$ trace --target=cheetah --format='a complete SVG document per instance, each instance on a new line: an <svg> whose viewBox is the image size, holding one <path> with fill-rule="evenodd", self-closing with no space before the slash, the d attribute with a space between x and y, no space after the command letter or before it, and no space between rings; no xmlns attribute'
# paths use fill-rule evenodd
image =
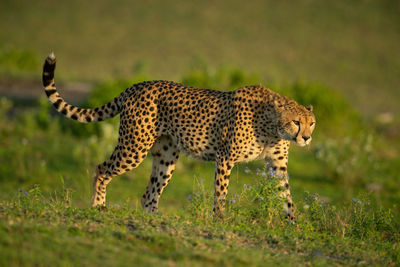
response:
<svg viewBox="0 0 400 267"><path fill-rule="evenodd" d="M149 150L152 155L152 170L146 190L141 200L142 208L149 213L157 213L160 196L170 180L180 153L184 152L193 157L207 161L215 161L214 195L213 210L214 214L221 215L224 209L224 205L227 194L231 170L236 163L262 159L273 168L280 180L279 185L284 190L280 192L285 199L284 209L286 218L291 221L295 219L287 172L289 146L291 141L300 146L309 145L316 121L312 105L305 107L290 99L260 85L243 87L231 92L194 88L170 81L147 81L132 85L107 104L93 109L80 108L69 104L61 97L56 88L54 78L56 59L52 52L45 60L43 69L42 80L46 95L56 110L68 118L84 123L102 121L120 114L120 121L118 142L110 158L97 166L94 173L91 206L106 207L106 187L114 177L136 168L146 157Z"/></svg>

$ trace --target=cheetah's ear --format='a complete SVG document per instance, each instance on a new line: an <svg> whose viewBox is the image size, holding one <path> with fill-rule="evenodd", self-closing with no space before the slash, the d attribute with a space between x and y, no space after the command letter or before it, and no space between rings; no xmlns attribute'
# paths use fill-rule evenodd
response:
<svg viewBox="0 0 400 267"><path fill-rule="evenodd" d="M311 105L309 105L305 108L311 112L313 111L313 106Z"/></svg>

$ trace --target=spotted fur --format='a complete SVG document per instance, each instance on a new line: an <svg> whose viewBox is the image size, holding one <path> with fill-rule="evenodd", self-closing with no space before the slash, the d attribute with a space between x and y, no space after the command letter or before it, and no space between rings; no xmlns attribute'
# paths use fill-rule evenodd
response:
<svg viewBox="0 0 400 267"><path fill-rule="evenodd" d="M221 214L224 208L224 200L227 194L231 170L236 163L258 159L267 161L280 178L280 186L284 189L281 194L286 198L285 211L289 219L294 220L293 203L290 195L289 182L287 176L288 153L291 140L301 146L309 144L315 125L315 118L312 112L312 106L305 107L260 85L244 87L231 92L224 92L206 89L199 89L168 81L149 81L136 84L128 88L117 97L103 106L93 109L83 109L68 104L57 92L54 81L54 73L56 61L53 53L46 58L43 69L43 83L47 96L57 111L74 120L85 123L104 120L120 114L120 123L118 143L110 158L96 167L93 184L92 206L104 206L106 202L106 187L113 177L135 168L146 158L148 151L151 151L153 163L150 180L141 201L143 208L151 213L157 212L159 198L171 178L180 152L184 152L196 158L216 162L214 186L214 212Z"/></svg>

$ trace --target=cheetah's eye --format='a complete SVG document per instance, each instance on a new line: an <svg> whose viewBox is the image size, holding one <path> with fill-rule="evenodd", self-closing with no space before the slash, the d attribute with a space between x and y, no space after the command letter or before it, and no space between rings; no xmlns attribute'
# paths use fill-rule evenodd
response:
<svg viewBox="0 0 400 267"><path fill-rule="evenodd" d="M295 120L293 120L293 123L297 126L301 125L300 124L300 122Z"/></svg>
<svg viewBox="0 0 400 267"><path fill-rule="evenodd" d="M312 127L315 123L316 122L312 122L311 124L310 122L310 127Z"/></svg>

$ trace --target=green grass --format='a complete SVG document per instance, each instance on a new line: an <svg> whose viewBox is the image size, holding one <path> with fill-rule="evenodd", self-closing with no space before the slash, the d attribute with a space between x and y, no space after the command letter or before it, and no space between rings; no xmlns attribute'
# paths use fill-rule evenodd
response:
<svg viewBox="0 0 400 267"><path fill-rule="evenodd" d="M192 66L196 66L205 62L214 69L222 65L232 65L258 74L262 82L292 82L300 78L309 81L319 81L342 92L356 106L368 115L386 111L398 112L400 56L398 46L400 39L398 32L400 6L397 1L388 0L376 1L309 1L303 0L294 2L256 0L249 3L235 0L228 3L211 1L192 2L184 1L118 1L99 0L95 4L75 0L59 3L55 7L53 1L42 1L38 4L32 1L6 1L0 2L0 72L4 73L3 78L12 73L16 74L19 64L9 62L10 57L29 54L29 65L23 64L22 71L29 71L38 78L42 60L52 50L59 58L59 70L57 76L65 80L96 81L119 77L129 77L143 70L153 79L177 80ZM32 72L32 62L36 68Z"/></svg>
<svg viewBox="0 0 400 267"><path fill-rule="evenodd" d="M306 148L291 147L289 168L291 191L296 205L298 222L288 226L282 217L280 200L276 198L273 179L268 178L263 162L258 161L236 165L232 172L226 212L222 220L211 217L214 163L197 161L181 155L173 179L160 199L160 215L151 216L141 212L140 200L150 176L151 155L133 171L113 179L108 188L108 211L104 212L89 208L91 189L91 177L95 166L105 160L110 154L117 139L118 118L100 123L83 125L55 115L47 99L42 98L35 105L22 107L6 98L0 98L0 238L0 265L46 266L51 265L130 265L134 262L139 265L159 264L164 265L304 265L308 264L319 265L397 265L400 260L399 206L400 190L397 185L400 178L397 167L400 162L397 143L376 133L382 130L374 124L362 120L359 114L338 94L322 84L297 83L284 85L279 90L305 104L313 103L317 117L327 119L319 122L311 146ZM254 77L240 70L227 68L211 73L206 69L198 69L181 77L186 83L197 86L212 85L228 88L230 84L240 86L252 81ZM105 103L129 83L125 79L98 84L84 105L93 107ZM397 152L388 155L389 148Z"/></svg>
<svg viewBox="0 0 400 267"><path fill-rule="evenodd" d="M358 199L339 208L319 201L318 196L308 196L307 201L300 202L304 207L297 223L289 226L280 218L278 208L269 205L278 203L277 199L254 200L260 189L270 190L268 177L265 183L253 185L252 189L244 189L234 204L230 204L223 220L215 220L209 214L206 200L200 196L211 199L211 193L202 190L197 193L199 198L194 197L184 208L172 213L163 213L159 215L148 215L127 205L111 206L107 211L101 212L96 209L78 208L72 207L68 191L59 191L48 196L43 196L38 187L16 194L14 200L0 202L0 264L47 266L95 265L115 266L160 264L161 265L225 265L229 266L244 265L297 265L301 264L330 265L334 264L347 265L390 265L399 264L400 254L398 224L390 210L372 209L367 199Z"/></svg>

